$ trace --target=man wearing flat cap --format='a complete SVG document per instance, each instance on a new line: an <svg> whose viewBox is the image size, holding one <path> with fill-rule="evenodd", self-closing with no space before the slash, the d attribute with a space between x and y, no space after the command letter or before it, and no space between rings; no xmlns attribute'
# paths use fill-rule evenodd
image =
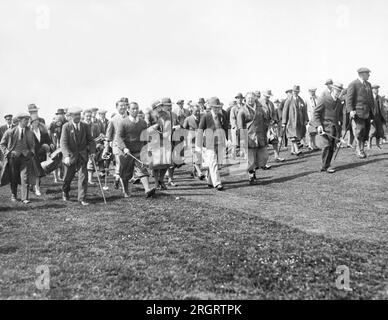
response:
<svg viewBox="0 0 388 320"><path fill-rule="evenodd" d="M31 161L34 155L35 149L34 135L27 125L30 119L30 115L27 113L23 113L16 116L19 121L17 126L6 131L1 140L0 147L4 155L0 177L2 181L0 185L4 185L10 183L12 195L11 196L11 201L16 202L17 200L17 190L18 184L21 184L21 201L25 204L29 204L29 190L28 186L29 182L31 185L35 183L35 177L32 177L33 171L31 165Z"/></svg>
<svg viewBox="0 0 388 320"><path fill-rule="evenodd" d="M12 120L13 120L13 116L12 114L8 114L4 116L4 118L6 122L7 123L2 126L0 126L0 142L1 140L1 139L4 134L8 129L12 129L14 126Z"/></svg>
<svg viewBox="0 0 388 320"><path fill-rule="evenodd" d="M317 131L319 135L319 140L320 144L323 148L322 157L322 163L321 172L334 173L335 169L331 167L331 161L336 147L337 139L340 139L341 130L341 126L343 118L343 107L340 98L341 93L343 89L343 85L339 83L333 83L331 87L331 92L325 91L318 100L317 105L313 112L313 118L311 122L312 125L318 128Z"/></svg>
<svg viewBox="0 0 388 320"><path fill-rule="evenodd" d="M332 79L328 79L327 81L326 79L325 86L327 87L327 91L330 93L332 89L331 88L332 84L333 86L333 81Z"/></svg>
<svg viewBox="0 0 388 320"><path fill-rule="evenodd" d="M217 97L213 97L208 100L208 104L210 111L202 116L200 121L196 139L196 163L199 163L202 158L202 151L204 147L204 162L209 171L207 177L208 187L214 188L221 192L224 188L221 181L219 170L219 164L223 163L226 157L226 149L227 131L228 125L225 117L221 110L223 105Z"/></svg>
<svg viewBox="0 0 388 320"><path fill-rule="evenodd" d="M180 99L181 100L178 100L176 104L177 104L178 108L175 108L173 112L176 114L177 120L181 127L183 126L184 121L190 114L189 109L188 111L185 107L184 109L184 100Z"/></svg>
<svg viewBox="0 0 388 320"><path fill-rule="evenodd" d="M39 108L34 104L29 104L27 108L28 108L28 111L31 117L32 116L38 117L39 122L45 125L45 120L43 118L39 117L38 112Z"/></svg>
<svg viewBox="0 0 388 320"><path fill-rule="evenodd" d="M97 123L100 128L101 133L105 135L106 133L109 122L110 121L106 118L107 110L103 109L100 109L98 112L99 118Z"/></svg>
<svg viewBox="0 0 388 320"><path fill-rule="evenodd" d="M347 90L346 106L348 108L354 135L357 143L356 148L357 154L359 158L366 158L366 154L364 148L365 143L368 139L370 130L371 120L373 119L373 115L372 111L374 106L374 102L371 84L368 81L370 75L370 71L367 67L358 69L359 78L350 83Z"/></svg>
<svg viewBox="0 0 388 320"><path fill-rule="evenodd" d="M374 103L372 108L373 118L371 121L371 127L369 135L369 139L368 148L371 150L373 137L376 139L376 146L380 149L380 139L384 139L384 126L387 120L386 118L386 114L384 110L384 103L383 99L379 94L379 85L373 85L372 87Z"/></svg>
<svg viewBox="0 0 388 320"><path fill-rule="evenodd" d="M81 122L81 114L82 110L78 108L73 108L68 111L71 115L71 121L63 125L62 133L60 141L60 145L63 156L63 162L65 166L64 181L62 189L63 193L63 201L69 201L70 185L77 171L78 173L78 200L81 205L84 206L88 205L86 198L87 189L88 185L87 180L87 167L88 159L95 156L96 148L95 143L92 137L90 129L87 124Z"/></svg>
<svg viewBox="0 0 388 320"><path fill-rule="evenodd" d="M230 114L231 137L232 146L233 150L233 155L238 155L239 150L240 146L240 138L239 129L237 123L237 116L239 111L244 105L244 98L242 94L243 93L239 93L235 96L236 102L234 105L231 109Z"/></svg>
<svg viewBox="0 0 388 320"><path fill-rule="evenodd" d="M307 108L305 103L301 97L299 97L300 88L297 84L293 89L293 94L291 98L286 100L284 107L282 119L282 127L287 130L287 137L292 141L291 150L291 154L299 156L302 153L299 149L298 144L304 137L306 133L306 126L308 122Z"/></svg>

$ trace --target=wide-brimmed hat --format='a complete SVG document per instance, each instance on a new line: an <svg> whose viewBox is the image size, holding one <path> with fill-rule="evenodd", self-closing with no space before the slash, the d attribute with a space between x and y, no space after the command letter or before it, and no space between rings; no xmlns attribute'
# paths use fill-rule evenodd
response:
<svg viewBox="0 0 388 320"><path fill-rule="evenodd" d="M274 103L280 103L282 102L278 99L276 99L275 98Z"/></svg>
<svg viewBox="0 0 388 320"><path fill-rule="evenodd" d="M151 107L154 111L157 107L161 106L161 102L160 100L156 100L151 103Z"/></svg>
<svg viewBox="0 0 388 320"><path fill-rule="evenodd" d="M244 95L243 97L242 93L238 93L235 97L235 99L244 99Z"/></svg>
<svg viewBox="0 0 388 320"><path fill-rule="evenodd" d="M39 108L34 104L29 104L28 107L28 112L35 112L39 110Z"/></svg>
<svg viewBox="0 0 388 320"><path fill-rule="evenodd" d="M30 118L31 118L30 114L26 113L21 113L17 114L15 118L17 119Z"/></svg>
<svg viewBox="0 0 388 320"><path fill-rule="evenodd" d="M162 104L160 105L167 106L172 106L172 102L170 98L166 97L164 98L162 98L160 102Z"/></svg>
<svg viewBox="0 0 388 320"><path fill-rule="evenodd" d="M218 97L212 97L208 99L207 103L209 107L222 107L223 105L220 101Z"/></svg>
<svg viewBox="0 0 388 320"><path fill-rule="evenodd" d="M332 88L335 89L342 91L344 89L343 84L338 82L334 82L332 85Z"/></svg>
<svg viewBox="0 0 388 320"><path fill-rule="evenodd" d="M271 90L270 89L266 89L263 93L263 96L268 97L269 97L273 96Z"/></svg>
<svg viewBox="0 0 388 320"><path fill-rule="evenodd" d="M103 109L99 109L98 114L106 114L107 112L107 110Z"/></svg>
<svg viewBox="0 0 388 320"><path fill-rule="evenodd" d="M4 119L6 119L10 117L12 118L14 116L11 114L6 114L4 117Z"/></svg>
<svg viewBox="0 0 388 320"><path fill-rule="evenodd" d="M82 109L80 108L75 107L73 108L69 108L67 112L67 113L71 115L72 114L80 114L82 113Z"/></svg>
<svg viewBox="0 0 388 320"><path fill-rule="evenodd" d="M311 87L311 89L310 87L308 91L311 92L316 92L317 90L317 88L313 87Z"/></svg>
<svg viewBox="0 0 388 320"><path fill-rule="evenodd" d="M327 79L325 83L325 85L332 85L333 84L333 80L331 79Z"/></svg>
<svg viewBox="0 0 388 320"><path fill-rule="evenodd" d="M205 104L206 103L204 98L199 98L198 103L199 105L200 103Z"/></svg>
<svg viewBox="0 0 388 320"><path fill-rule="evenodd" d="M57 115L61 114L65 114L65 110L62 108L59 109L58 108L55 114Z"/></svg>
<svg viewBox="0 0 388 320"><path fill-rule="evenodd" d="M381 87L378 85L372 85L372 89L378 89Z"/></svg>
<svg viewBox="0 0 388 320"><path fill-rule="evenodd" d="M294 92L300 92L300 86L298 85L294 85L293 89L291 90Z"/></svg>
<svg viewBox="0 0 388 320"><path fill-rule="evenodd" d="M359 73L371 73L371 70L365 67L361 67L363 68L360 68L356 71Z"/></svg>
<svg viewBox="0 0 388 320"><path fill-rule="evenodd" d="M184 100L183 99L179 99L176 104L178 105L183 104L184 104Z"/></svg>
<svg viewBox="0 0 388 320"><path fill-rule="evenodd" d="M287 94L288 93L290 93L294 90L290 89L288 89L284 92Z"/></svg>

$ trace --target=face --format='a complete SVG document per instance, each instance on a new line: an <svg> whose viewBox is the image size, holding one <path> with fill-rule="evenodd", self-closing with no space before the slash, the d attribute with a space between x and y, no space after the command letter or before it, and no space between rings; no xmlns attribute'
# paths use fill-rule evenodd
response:
<svg viewBox="0 0 388 320"><path fill-rule="evenodd" d="M251 106L254 105L256 96L252 94L248 94L246 97L246 100L247 104Z"/></svg>
<svg viewBox="0 0 388 320"><path fill-rule="evenodd" d="M75 114L72 114L71 117L74 123L79 123L81 120L81 114L79 113Z"/></svg>
<svg viewBox="0 0 388 320"><path fill-rule="evenodd" d="M337 88L332 88L332 92L333 96L337 99L341 96L342 90L336 89Z"/></svg>
<svg viewBox="0 0 388 320"><path fill-rule="evenodd" d="M84 119L86 122L90 122L92 118L92 113L88 112L84 113Z"/></svg>
<svg viewBox="0 0 388 320"><path fill-rule="evenodd" d="M32 122L31 125L31 126L33 129L37 129L39 126L39 121L36 120Z"/></svg>
<svg viewBox="0 0 388 320"><path fill-rule="evenodd" d="M119 102L117 106L116 107L117 110L119 114L124 115L127 110L127 104L124 102Z"/></svg>
<svg viewBox="0 0 388 320"><path fill-rule="evenodd" d="M213 110L214 113L217 114L221 113L222 107L220 106L213 106L212 105L211 110Z"/></svg>
<svg viewBox="0 0 388 320"><path fill-rule="evenodd" d="M134 118L136 118L138 116L139 110L139 106L135 103L131 103L129 107L129 114Z"/></svg>
<svg viewBox="0 0 388 320"><path fill-rule="evenodd" d="M170 105L163 105L162 107L163 111L167 112L171 112L172 108L172 106Z"/></svg>
<svg viewBox="0 0 388 320"><path fill-rule="evenodd" d="M378 95L379 93L379 89L375 88L376 89L372 89L374 95Z"/></svg>
<svg viewBox="0 0 388 320"><path fill-rule="evenodd" d="M361 79L365 81L369 80L370 74L371 73L365 72L361 73L359 75Z"/></svg>
<svg viewBox="0 0 388 320"><path fill-rule="evenodd" d="M298 97L299 96L299 92L297 91L293 91L293 93L294 97Z"/></svg>
<svg viewBox="0 0 388 320"><path fill-rule="evenodd" d="M243 101L243 97L239 97L237 98L236 99L236 100L238 104L242 104Z"/></svg>
<svg viewBox="0 0 388 320"><path fill-rule="evenodd" d="M279 102L275 102L277 103L274 103L275 108L279 108L280 107L280 103Z"/></svg>
<svg viewBox="0 0 388 320"><path fill-rule="evenodd" d="M315 97L316 93L315 91L310 91L310 95L313 97Z"/></svg>
<svg viewBox="0 0 388 320"><path fill-rule="evenodd" d="M105 120L106 116L106 114L105 113L101 113L99 114L100 118L100 119Z"/></svg>
<svg viewBox="0 0 388 320"><path fill-rule="evenodd" d="M10 125L11 125L13 120L12 117L8 117L6 118L5 119L7 124Z"/></svg>
<svg viewBox="0 0 388 320"><path fill-rule="evenodd" d="M182 103L180 103L178 104L179 108L183 108L184 104Z"/></svg>
<svg viewBox="0 0 388 320"><path fill-rule="evenodd" d="M197 118L201 117L200 116L201 111L200 107L197 107L193 109L193 115Z"/></svg>
<svg viewBox="0 0 388 320"><path fill-rule="evenodd" d="M19 124L21 127L25 127L27 126L30 119L28 118L23 118L19 119Z"/></svg>
<svg viewBox="0 0 388 320"><path fill-rule="evenodd" d="M287 92L287 97L290 98L292 97L292 92Z"/></svg>

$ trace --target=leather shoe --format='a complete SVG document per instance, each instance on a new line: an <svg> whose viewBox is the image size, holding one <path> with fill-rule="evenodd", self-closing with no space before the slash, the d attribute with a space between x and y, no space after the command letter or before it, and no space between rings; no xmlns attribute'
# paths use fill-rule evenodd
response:
<svg viewBox="0 0 388 320"><path fill-rule="evenodd" d="M12 195L11 197L11 201L14 202L18 201L17 200L17 199L16 195Z"/></svg>
<svg viewBox="0 0 388 320"><path fill-rule="evenodd" d="M219 191L223 191L224 189L224 188L221 184L219 185L215 188Z"/></svg>
<svg viewBox="0 0 388 320"><path fill-rule="evenodd" d="M80 204L83 206L87 206L90 204L88 202L84 201L80 201Z"/></svg>
<svg viewBox="0 0 388 320"><path fill-rule="evenodd" d="M336 170L333 168L329 167L326 171L328 173L335 173Z"/></svg>
<svg viewBox="0 0 388 320"><path fill-rule="evenodd" d="M28 204L32 201L28 200L23 200L22 203L24 204Z"/></svg>
<svg viewBox="0 0 388 320"><path fill-rule="evenodd" d="M153 188L152 189L146 192L146 198L149 198L155 195L156 190L157 189Z"/></svg>
<svg viewBox="0 0 388 320"><path fill-rule="evenodd" d="M62 200L66 202L69 201L69 194L67 193L63 193L62 198L64 199Z"/></svg>

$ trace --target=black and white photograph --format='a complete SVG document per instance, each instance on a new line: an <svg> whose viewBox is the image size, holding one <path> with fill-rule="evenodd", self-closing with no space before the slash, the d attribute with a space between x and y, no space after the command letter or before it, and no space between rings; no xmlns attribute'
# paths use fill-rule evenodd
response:
<svg viewBox="0 0 388 320"><path fill-rule="evenodd" d="M388 6L386 0L271 0L0 0L0 300L105 300L144 301L138 319L178 318L209 316L247 317L248 308L243 301L282 300L388 300Z"/></svg>

